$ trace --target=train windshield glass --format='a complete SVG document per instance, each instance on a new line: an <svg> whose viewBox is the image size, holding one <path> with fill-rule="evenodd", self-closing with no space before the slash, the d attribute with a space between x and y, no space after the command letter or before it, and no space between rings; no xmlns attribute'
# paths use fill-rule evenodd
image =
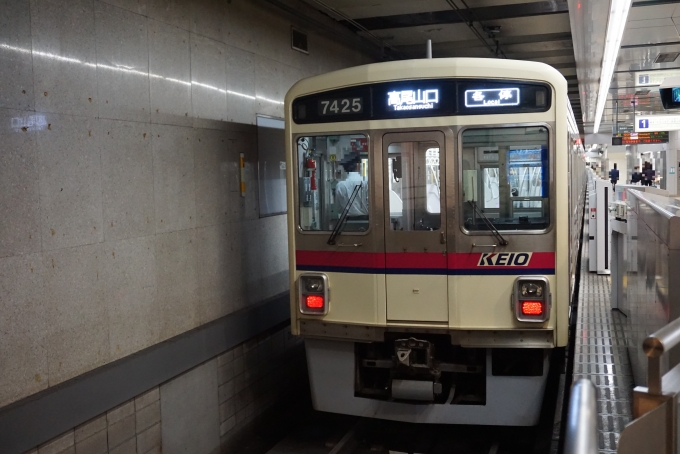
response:
<svg viewBox="0 0 680 454"><path fill-rule="evenodd" d="M506 231L519 230L545 230L549 225L550 220L549 181L549 136L547 128L539 126L530 127L508 127L465 130L462 137L463 219L465 229L469 231L488 230L488 226L475 210L475 206L489 219L496 229Z"/></svg>
<svg viewBox="0 0 680 454"><path fill-rule="evenodd" d="M364 232L368 230L370 213L369 206L369 176L367 139L365 135L357 134L344 135L303 136L296 139L297 154L299 217L300 229L310 231L333 231L341 217L345 218L342 232Z"/></svg>

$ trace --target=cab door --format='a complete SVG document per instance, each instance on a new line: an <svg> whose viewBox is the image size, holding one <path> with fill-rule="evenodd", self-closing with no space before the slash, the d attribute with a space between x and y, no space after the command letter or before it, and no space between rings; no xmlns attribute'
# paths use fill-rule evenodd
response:
<svg viewBox="0 0 680 454"><path fill-rule="evenodd" d="M430 132L390 133L383 135L383 153L385 216L386 280L387 322L448 322L446 243L445 174L445 134L439 130Z"/></svg>

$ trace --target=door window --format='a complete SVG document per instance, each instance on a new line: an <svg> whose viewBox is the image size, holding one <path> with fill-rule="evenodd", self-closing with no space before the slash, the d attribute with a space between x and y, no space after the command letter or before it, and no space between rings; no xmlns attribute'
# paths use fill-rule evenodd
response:
<svg viewBox="0 0 680 454"><path fill-rule="evenodd" d="M390 143L388 147L389 207L391 229L399 231L422 230L438 230L441 225L441 193L439 161L440 157L440 145L434 141L410 141Z"/></svg>
<svg viewBox="0 0 680 454"><path fill-rule="evenodd" d="M338 135L302 136L296 139L298 184L297 189L299 212L299 226L304 231L332 231L343 216L342 232L364 232L368 230L370 217L369 192L369 183L370 179L367 137L359 134Z"/></svg>
<svg viewBox="0 0 680 454"><path fill-rule="evenodd" d="M549 135L546 126L530 127L508 127L465 130L462 135L463 227L469 231L481 231L489 229L485 217L499 230L505 231L520 230L543 230L549 226L550 219L549 150L548 143Z"/></svg>

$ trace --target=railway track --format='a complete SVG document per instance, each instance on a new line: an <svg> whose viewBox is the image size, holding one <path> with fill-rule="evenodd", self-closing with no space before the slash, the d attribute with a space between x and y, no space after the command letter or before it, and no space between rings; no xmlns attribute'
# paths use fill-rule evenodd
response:
<svg viewBox="0 0 680 454"><path fill-rule="evenodd" d="M283 438L265 448L247 450L249 454L458 454L556 454L565 381L562 365L558 360L550 374L540 424L533 427L447 425L415 424L326 413L309 409Z"/></svg>

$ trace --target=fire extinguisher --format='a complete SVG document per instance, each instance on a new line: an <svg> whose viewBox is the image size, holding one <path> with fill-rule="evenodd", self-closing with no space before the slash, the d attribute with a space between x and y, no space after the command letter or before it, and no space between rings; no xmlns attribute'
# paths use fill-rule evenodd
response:
<svg viewBox="0 0 680 454"><path fill-rule="evenodd" d="M305 162L305 168L310 174L310 190L317 190L316 179L316 171L317 167L316 162L309 154Z"/></svg>

